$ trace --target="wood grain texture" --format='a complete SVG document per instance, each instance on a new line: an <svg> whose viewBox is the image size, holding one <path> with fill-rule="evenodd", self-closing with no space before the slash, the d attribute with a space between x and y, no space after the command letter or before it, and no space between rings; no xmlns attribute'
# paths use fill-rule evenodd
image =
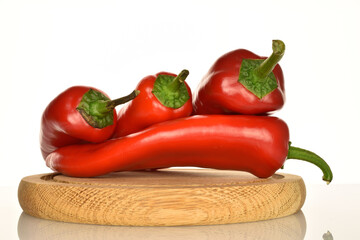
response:
<svg viewBox="0 0 360 240"><path fill-rule="evenodd" d="M277 174L267 179L261 179L247 173L238 171L226 171L202 169L168 169L149 172L144 171L128 172L118 172L95 178L72 178L55 173L35 175L23 178L19 185L18 196L20 204L25 213L39 218L70 222L107 225L148 226L206 225L235 223L256 221L277 218L293 214L299 211L304 203L306 194L305 185L301 177L288 174Z"/></svg>

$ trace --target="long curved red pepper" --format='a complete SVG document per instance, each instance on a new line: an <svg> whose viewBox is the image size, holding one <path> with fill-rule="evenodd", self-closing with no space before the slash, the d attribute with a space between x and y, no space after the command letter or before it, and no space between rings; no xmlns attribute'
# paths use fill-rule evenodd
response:
<svg viewBox="0 0 360 240"><path fill-rule="evenodd" d="M245 49L238 49L225 54L218 59L212 66L199 84L198 88L193 97L194 109L194 114L230 114L234 113L243 114L265 114L280 109L284 104L285 100L283 72L278 64L283 55L285 50L285 46L281 40L273 40L273 53L269 58L261 57Z"/></svg>
<svg viewBox="0 0 360 240"><path fill-rule="evenodd" d="M60 147L85 142L92 142L96 143L104 141L111 137L116 126L116 121L117 115L115 110L115 106L126 102L134 98L139 93L136 90L128 96L111 101L106 94L99 90L91 87L83 86L74 86L67 89L50 102L43 113L41 122L40 139L40 148L44 159L52 152Z"/></svg>
<svg viewBox="0 0 360 240"><path fill-rule="evenodd" d="M206 168L240 170L249 172L258 177L265 178L270 177L282 166L287 158L302 159L313 163L321 168L324 174L323 179L329 183L332 179L332 173L325 161L315 154L305 150L289 146L289 131L285 122L275 117L263 116L233 115L199 115L160 123L142 131L122 138L108 140L99 144L91 144L73 145L61 148L50 154L46 159L47 166L54 170L66 175L77 177L93 177L116 171L122 171L152 169L179 166L193 166Z"/></svg>
<svg viewBox="0 0 360 240"><path fill-rule="evenodd" d="M140 131L154 124L182 117L190 116L192 112L192 94L188 85L185 80L189 73L187 70L184 70L178 75L166 72L161 72L154 75L150 75L142 79L135 88L141 92L138 97L121 108L118 113L117 125L113 137L116 138Z"/></svg>

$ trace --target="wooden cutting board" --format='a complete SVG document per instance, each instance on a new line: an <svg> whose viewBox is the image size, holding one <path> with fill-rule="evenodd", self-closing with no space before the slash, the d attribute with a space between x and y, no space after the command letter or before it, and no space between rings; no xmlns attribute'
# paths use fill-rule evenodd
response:
<svg viewBox="0 0 360 240"><path fill-rule="evenodd" d="M301 177L289 174L276 174L267 179L260 179L248 173L237 171L228 171L201 169L165 169L167 170L149 171L118 172L95 178L73 178L56 173L35 175L26 177L21 180L18 190L18 196L20 204L24 212L30 215L41 218L69 222L108 225L149 226L204 225L223 224L256 221L277 218L293 214L299 211L304 203L306 194L305 185Z"/></svg>

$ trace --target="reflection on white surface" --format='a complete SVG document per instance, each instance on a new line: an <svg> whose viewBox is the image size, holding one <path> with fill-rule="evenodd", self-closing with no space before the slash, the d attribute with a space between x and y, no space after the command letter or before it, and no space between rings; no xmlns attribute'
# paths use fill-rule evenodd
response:
<svg viewBox="0 0 360 240"><path fill-rule="evenodd" d="M117 226L91 225L59 222L41 219L22 213L18 222L18 235L20 240L46 240L50 239L55 240L64 240L68 239L75 240L104 239L108 240L117 239L129 239L133 240L142 239L153 239L158 240L167 239L193 239L220 240L235 239L254 240L252 239L263 240L275 239L278 240L303 240L306 232L306 222L304 214L301 211L293 215L277 219L248 223L231 224L223 225L201 226L158 227L139 227Z"/></svg>
<svg viewBox="0 0 360 240"><path fill-rule="evenodd" d="M327 233L323 234L323 240L333 240L333 237L330 231L327 231Z"/></svg>

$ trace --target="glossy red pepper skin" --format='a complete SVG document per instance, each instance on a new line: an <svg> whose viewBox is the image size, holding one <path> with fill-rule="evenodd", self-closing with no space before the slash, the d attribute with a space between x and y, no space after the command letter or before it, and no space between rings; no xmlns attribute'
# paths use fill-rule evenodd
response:
<svg viewBox="0 0 360 240"><path fill-rule="evenodd" d="M168 75L176 77L176 74L165 72L160 72L154 75L150 75L142 79L135 88L141 92L136 98L121 108L118 113L117 126L114 133L113 138L125 136L142 130L154 124L178 118L190 116L192 112L192 94L190 88L186 82L185 83L190 98L181 108L173 108L164 106L156 97L152 92L156 78L160 75Z"/></svg>
<svg viewBox="0 0 360 240"><path fill-rule="evenodd" d="M265 114L270 113L283 107L285 101L284 78L281 67L277 64L273 70L278 86L275 90L260 99L248 90L240 83L238 82L240 69L243 59L266 59L265 57L261 57L245 49L238 49L225 54L218 59L212 66L202 80L193 96L194 114L231 114L235 113L240 114Z"/></svg>
<svg viewBox="0 0 360 240"><path fill-rule="evenodd" d="M45 159L50 153L59 148L64 146L86 142L91 142L96 143L104 141L111 137L116 126L117 115L115 110L113 110L114 120L114 124L101 129L90 126L76 109L85 93L92 89L102 93L106 96L106 94L99 90L91 87L83 86L75 86L67 89L50 102L43 113L41 121L40 140L40 146L43 158Z"/></svg>
<svg viewBox="0 0 360 240"><path fill-rule="evenodd" d="M89 144L73 145L61 148L50 154L46 159L47 166L65 175L77 177L93 177L116 171L124 171L163 168L178 166L190 166L219 169L227 169L247 171L258 177L264 178L269 177L285 163L289 146L289 131L285 122L275 117L236 115L232 116L222 115L200 115L164 122L150 127L140 132L121 138L108 140L99 144Z"/></svg>

